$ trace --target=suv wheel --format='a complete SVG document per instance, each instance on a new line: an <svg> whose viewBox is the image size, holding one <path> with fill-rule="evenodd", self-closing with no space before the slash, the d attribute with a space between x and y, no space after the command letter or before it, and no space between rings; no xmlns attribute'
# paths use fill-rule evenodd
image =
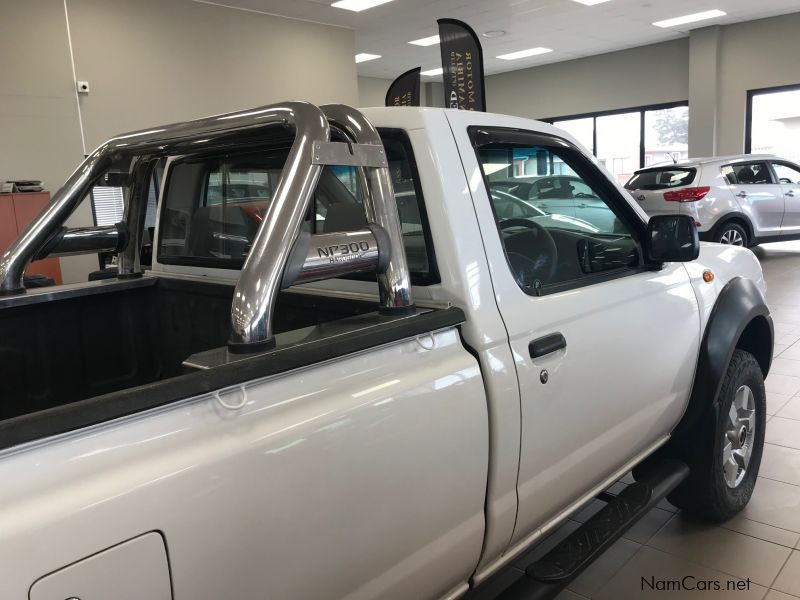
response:
<svg viewBox="0 0 800 600"><path fill-rule="evenodd" d="M729 222L723 224L714 235L714 241L718 243L740 246L747 247L749 242L746 230L740 225L734 222Z"/></svg>
<svg viewBox="0 0 800 600"><path fill-rule="evenodd" d="M691 437L685 449L690 469L690 477L669 496L669 501L686 512L709 521L720 522L729 519L742 510L749 501L754 489L762 455L766 425L766 396L761 368L752 354L738 349L734 353L721 386L718 410L712 410Z"/></svg>

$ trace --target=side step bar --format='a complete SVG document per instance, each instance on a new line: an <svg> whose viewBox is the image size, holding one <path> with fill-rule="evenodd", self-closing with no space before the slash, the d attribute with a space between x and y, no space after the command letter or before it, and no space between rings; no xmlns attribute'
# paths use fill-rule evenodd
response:
<svg viewBox="0 0 800 600"><path fill-rule="evenodd" d="M642 480L630 485L592 517L540 559L526 568L526 574L504 591L496 600L545 600L554 598L574 579L619 538L646 513L678 486L689 474L689 468L681 461L667 460L657 466Z"/></svg>

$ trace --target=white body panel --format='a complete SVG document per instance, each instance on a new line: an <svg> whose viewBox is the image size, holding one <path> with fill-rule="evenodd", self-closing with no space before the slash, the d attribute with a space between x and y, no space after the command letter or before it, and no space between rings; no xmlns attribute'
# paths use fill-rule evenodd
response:
<svg viewBox="0 0 800 600"><path fill-rule="evenodd" d="M288 375L247 384L248 403L239 411L227 411L210 395L8 452L0 457L0 479L8 483L0 493L0 598L23 599L38 578L147 531L160 530L166 540L176 600L319 598L421 598L442 596L466 581L477 564L483 540L483 510L488 454L486 403L478 364L462 347L456 330L438 332L434 351L413 340L370 351L369 358L354 356Z"/></svg>

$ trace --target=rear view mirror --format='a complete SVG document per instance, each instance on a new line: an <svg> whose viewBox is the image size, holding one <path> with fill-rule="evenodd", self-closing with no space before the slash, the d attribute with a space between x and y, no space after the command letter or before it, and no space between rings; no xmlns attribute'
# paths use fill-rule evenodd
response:
<svg viewBox="0 0 800 600"><path fill-rule="evenodd" d="M687 215L659 215L649 218L645 247L648 260L653 263L674 262L688 262L696 259L699 254L699 237L693 218Z"/></svg>

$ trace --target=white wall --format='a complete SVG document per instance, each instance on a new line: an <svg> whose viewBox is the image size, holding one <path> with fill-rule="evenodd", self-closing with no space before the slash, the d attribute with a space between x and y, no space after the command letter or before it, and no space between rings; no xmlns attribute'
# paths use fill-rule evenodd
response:
<svg viewBox="0 0 800 600"><path fill-rule="evenodd" d="M717 136L717 146L719 155L743 152L745 129L746 90L800 83L800 12L773 18L721 27L719 73L719 124Z"/></svg>
<svg viewBox="0 0 800 600"><path fill-rule="evenodd" d="M800 30L800 12L781 16L720 27L710 27L693 30L689 38L487 77L487 102L489 111L536 118L544 118L686 100L690 101L689 149L692 156L742 153L744 149L746 100L747 90L800 83L800 64L797 41Z"/></svg>
<svg viewBox="0 0 800 600"><path fill-rule="evenodd" d="M359 107L367 107L384 106L386 93L393 80L358 76L358 91ZM420 89L420 102L422 106L437 107L444 107L443 86L441 82L428 82L422 81Z"/></svg>
<svg viewBox="0 0 800 600"><path fill-rule="evenodd" d="M351 30L184 0L66 0L77 79L90 81L91 93L79 96L87 153L115 133L285 100L358 104L354 35ZM57 189L83 157L64 0L35 0L27 2L0 2L0 117L0 179L41 178L51 193ZM61 259L65 282L84 280L89 271L98 268L95 256ZM91 208L86 202L72 215L70 225L91 225Z"/></svg>
<svg viewBox="0 0 800 600"><path fill-rule="evenodd" d="M689 54L689 42L687 38L663 43L490 76L486 78L487 109L492 112L532 118L546 118L676 101L688 100L689 88L688 66Z"/></svg>

